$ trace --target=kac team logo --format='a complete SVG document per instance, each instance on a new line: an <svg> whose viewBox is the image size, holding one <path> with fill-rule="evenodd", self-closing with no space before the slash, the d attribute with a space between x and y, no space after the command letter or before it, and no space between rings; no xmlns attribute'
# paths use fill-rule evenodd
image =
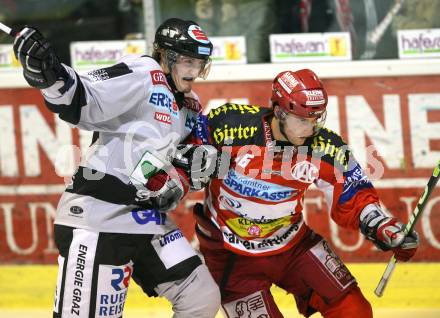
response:
<svg viewBox="0 0 440 318"><path fill-rule="evenodd" d="M293 167L291 173L294 180L300 181L306 183L312 183L317 179L319 175L319 171L317 167L311 163L307 161L303 161L296 163Z"/></svg>
<svg viewBox="0 0 440 318"><path fill-rule="evenodd" d="M129 285L130 280L132 273L132 268L129 266L125 266L122 268L113 268L112 271L112 277L116 277L111 280L111 284L114 289L114 290L119 291L123 289L127 289Z"/></svg>

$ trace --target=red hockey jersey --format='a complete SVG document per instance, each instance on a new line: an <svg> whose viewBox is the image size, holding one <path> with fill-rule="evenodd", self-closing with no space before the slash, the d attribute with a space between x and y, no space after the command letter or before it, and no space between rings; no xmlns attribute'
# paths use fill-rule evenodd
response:
<svg viewBox="0 0 440 318"><path fill-rule="evenodd" d="M308 138L302 146L296 147L289 143L274 140L269 123L273 115L272 110L252 105L226 104L210 111L207 117L208 135L209 142L221 151L221 159L219 163L217 177L210 182L205 202L205 214L221 232L226 248L238 253L251 256L268 255L279 253L293 246L300 240L306 229L302 214L304 193L313 184L324 192L332 219L338 224L346 228L359 229L359 214L366 205L378 202L378 197L371 183L351 154L347 146L340 136L328 129L321 129L318 135Z"/></svg>

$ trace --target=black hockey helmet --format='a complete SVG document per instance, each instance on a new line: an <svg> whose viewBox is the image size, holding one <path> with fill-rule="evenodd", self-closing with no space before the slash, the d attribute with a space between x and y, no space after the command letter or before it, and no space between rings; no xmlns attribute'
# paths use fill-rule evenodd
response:
<svg viewBox="0 0 440 318"><path fill-rule="evenodd" d="M204 32L198 24L192 21L188 21L175 18L170 18L161 24L156 31L154 43L157 47L164 49L169 49L186 56L201 59L208 60L212 52L213 46L212 44Z"/></svg>

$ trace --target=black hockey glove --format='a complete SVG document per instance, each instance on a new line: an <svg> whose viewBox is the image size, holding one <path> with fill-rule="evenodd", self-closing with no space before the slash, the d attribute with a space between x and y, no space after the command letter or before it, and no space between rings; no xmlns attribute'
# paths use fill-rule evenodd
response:
<svg viewBox="0 0 440 318"><path fill-rule="evenodd" d="M30 86L40 89L48 88L54 84L57 80L62 79L66 81L69 77L68 73L62 66L51 45L36 28L26 27L17 33L14 43L13 48L15 56L20 62L23 68L24 77Z"/></svg>
<svg viewBox="0 0 440 318"><path fill-rule="evenodd" d="M190 184L192 190L199 190L207 186L211 178L215 173L217 162L218 153L216 147L209 145L182 144L177 146L177 151L174 159L173 160L173 166L180 168L187 174Z"/></svg>
<svg viewBox="0 0 440 318"><path fill-rule="evenodd" d="M408 261L415 253L419 244L419 238L417 232L413 230L412 232L405 236L404 229L404 225L396 218L388 215L377 205L370 204L364 208L360 216L360 226L361 232L379 248L384 251L392 250L397 260L402 261Z"/></svg>

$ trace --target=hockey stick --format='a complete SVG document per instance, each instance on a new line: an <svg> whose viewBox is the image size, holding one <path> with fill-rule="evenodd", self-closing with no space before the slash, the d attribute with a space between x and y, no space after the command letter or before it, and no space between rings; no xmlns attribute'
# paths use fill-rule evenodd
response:
<svg viewBox="0 0 440 318"><path fill-rule="evenodd" d="M427 185L425 187L424 191L419 200L415 209L411 215L408 222L405 227L404 234L407 235L412 231L415 226L417 221L420 217L423 211L428 199L436 185L439 179L440 175L440 160L436 166L431 177L430 178ZM397 261L393 254L375 290L375 294L380 298L383 294L386 286L388 282L395 267Z"/></svg>
<svg viewBox="0 0 440 318"><path fill-rule="evenodd" d="M1 30L9 35L14 36L18 33L14 30L10 28L4 24L0 22L0 30Z"/></svg>
<svg viewBox="0 0 440 318"><path fill-rule="evenodd" d="M405 0L397 0L393 6L379 24L371 31L367 32L366 39L366 49L362 55L361 59L371 59L376 52L376 48L379 42L382 38L392 21L395 16L400 10Z"/></svg>

